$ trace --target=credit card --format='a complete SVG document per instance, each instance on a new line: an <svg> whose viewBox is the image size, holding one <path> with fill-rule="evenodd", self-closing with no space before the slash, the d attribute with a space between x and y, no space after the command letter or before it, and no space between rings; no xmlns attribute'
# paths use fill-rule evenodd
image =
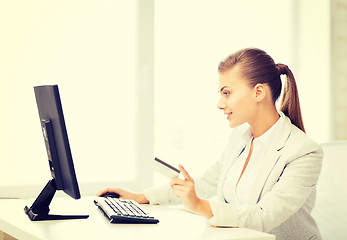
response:
<svg viewBox="0 0 347 240"><path fill-rule="evenodd" d="M171 165L156 157L155 158L153 164L153 169L158 172L170 178L178 177L180 173L180 171L178 168L174 167Z"/></svg>

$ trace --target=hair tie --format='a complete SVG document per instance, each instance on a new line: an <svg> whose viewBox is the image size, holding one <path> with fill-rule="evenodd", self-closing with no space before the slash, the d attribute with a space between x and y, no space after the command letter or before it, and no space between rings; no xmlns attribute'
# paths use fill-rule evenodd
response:
<svg viewBox="0 0 347 240"><path fill-rule="evenodd" d="M277 69L278 67L279 73L280 75L285 74L287 74L288 70L288 66L284 64L278 63L277 65L276 63Z"/></svg>

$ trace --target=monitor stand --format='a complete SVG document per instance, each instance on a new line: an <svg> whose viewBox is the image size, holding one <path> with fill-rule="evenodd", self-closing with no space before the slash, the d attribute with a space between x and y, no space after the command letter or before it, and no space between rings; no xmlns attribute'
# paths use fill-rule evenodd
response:
<svg viewBox="0 0 347 240"><path fill-rule="evenodd" d="M57 190L56 186L55 181L54 179L51 179L46 185L34 202L30 208L27 206L24 208L25 212L32 221L54 220L76 219L84 219L89 217L89 215L55 215L49 214L50 208L49 210L49 206Z"/></svg>

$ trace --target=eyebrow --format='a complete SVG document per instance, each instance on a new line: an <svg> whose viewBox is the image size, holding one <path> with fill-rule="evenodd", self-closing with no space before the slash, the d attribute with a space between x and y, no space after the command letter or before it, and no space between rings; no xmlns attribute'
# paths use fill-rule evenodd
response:
<svg viewBox="0 0 347 240"><path fill-rule="evenodd" d="M225 86L221 88L219 92L222 92L224 89L225 88L229 86Z"/></svg>

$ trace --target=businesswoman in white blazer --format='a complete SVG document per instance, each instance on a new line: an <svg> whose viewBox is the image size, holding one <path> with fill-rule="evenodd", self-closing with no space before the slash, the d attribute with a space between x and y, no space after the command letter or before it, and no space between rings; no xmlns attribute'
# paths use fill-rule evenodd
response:
<svg viewBox="0 0 347 240"><path fill-rule="evenodd" d="M110 188L100 191L100 195L107 191L116 192L123 198L130 198L142 203L156 204L182 202L186 209L206 217L209 224L213 226L230 227L245 227L275 234L277 240L289 239L294 240L306 240L321 239L320 233L314 220L310 214L315 202L316 185L321 169L323 153L320 147L305 134L301 113L297 89L293 74L287 66L282 64L276 64L268 54L260 49L248 48L239 51L233 54L220 63L218 70L220 75L219 81L220 99L217 107L224 112L231 128L235 128L230 135L229 141L221 157L205 172L201 178L193 180L182 166L179 166L185 179L174 178L168 185L147 189L142 194L130 192L120 188ZM286 80L284 85L280 109L276 108L275 102L280 97L282 88L281 75L286 75ZM206 200L216 194L218 200Z"/></svg>

